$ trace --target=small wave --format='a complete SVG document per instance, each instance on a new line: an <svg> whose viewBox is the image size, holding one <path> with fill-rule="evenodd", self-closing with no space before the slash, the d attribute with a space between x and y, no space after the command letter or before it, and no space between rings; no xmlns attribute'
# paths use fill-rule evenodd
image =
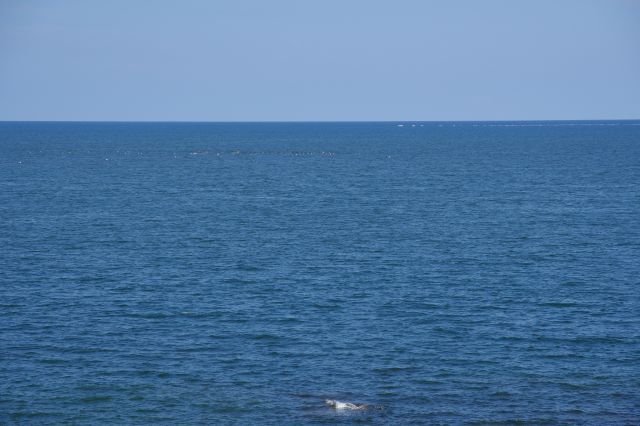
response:
<svg viewBox="0 0 640 426"><path fill-rule="evenodd" d="M39 361L41 364L50 365L59 365L66 364L69 362L67 361L62 359L47 358L39 360Z"/></svg>
<svg viewBox="0 0 640 426"><path fill-rule="evenodd" d="M370 411L385 412L386 410L384 406L380 405L376 405L364 403L358 403L341 401L329 399L325 399L325 404L331 408L337 411Z"/></svg>
<svg viewBox="0 0 640 426"><path fill-rule="evenodd" d="M92 396L86 397L81 399L81 402L86 403L98 403L112 401L113 397L105 395L94 395L96 396Z"/></svg>
<svg viewBox="0 0 640 426"><path fill-rule="evenodd" d="M172 316L170 313L158 312L140 313L142 312L131 312L123 315L123 316L132 318L147 319L163 319L168 318Z"/></svg>
<svg viewBox="0 0 640 426"><path fill-rule="evenodd" d="M368 406L365 404L359 404L348 402L343 402L335 400L328 400L324 401L327 405L336 410L365 410Z"/></svg>
<svg viewBox="0 0 640 426"><path fill-rule="evenodd" d="M385 375L390 375L398 373L418 371L419 369L417 367L411 366L406 366L404 367L400 366L396 366L394 367L382 367L374 368L373 371L380 374Z"/></svg>
<svg viewBox="0 0 640 426"><path fill-rule="evenodd" d="M579 304L572 302L546 302L544 303L540 303L539 306L550 307L560 308L575 307L579 306Z"/></svg>

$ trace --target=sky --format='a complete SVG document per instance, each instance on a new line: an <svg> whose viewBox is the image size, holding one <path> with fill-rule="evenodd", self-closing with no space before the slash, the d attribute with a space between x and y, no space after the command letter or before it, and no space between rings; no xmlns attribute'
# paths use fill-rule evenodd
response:
<svg viewBox="0 0 640 426"><path fill-rule="evenodd" d="M137 0L0 0L0 120L139 121L299 121L640 119L640 0L487 0L483 1L371 0Z"/></svg>

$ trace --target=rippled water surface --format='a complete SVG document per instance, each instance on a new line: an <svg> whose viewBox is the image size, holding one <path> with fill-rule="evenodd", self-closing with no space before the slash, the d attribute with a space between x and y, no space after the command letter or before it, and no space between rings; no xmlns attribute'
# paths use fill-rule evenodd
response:
<svg viewBox="0 0 640 426"><path fill-rule="evenodd" d="M91 123L0 123L0 423L155 424L399 424L403 423L478 424L640 424L640 121L622 122L436 123L251 124ZM366 410L332 410L324 399L369 404Z"/></svg>

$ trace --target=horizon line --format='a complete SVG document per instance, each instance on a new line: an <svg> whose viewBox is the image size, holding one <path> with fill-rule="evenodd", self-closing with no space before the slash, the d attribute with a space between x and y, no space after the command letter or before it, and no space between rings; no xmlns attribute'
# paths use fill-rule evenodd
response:
<svg viewBox="0 0 640 426"><path fill-rule="evenodd" d="M156 123L213 124L288 124L337 123L483 123L481 122L494 123L525 122L582 122L605 121L640 121L640 118L608 118L586 119L508 119L486 120L406 120L402 119L398 120L0 120L0 123Z"/></svg>

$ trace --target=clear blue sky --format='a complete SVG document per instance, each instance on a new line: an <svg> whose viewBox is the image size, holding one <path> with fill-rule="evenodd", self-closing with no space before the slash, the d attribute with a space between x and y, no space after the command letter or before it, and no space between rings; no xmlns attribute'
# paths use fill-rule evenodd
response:
<svg viewBox="0 0 640 426"><path fill-rule="evenodd" d="M198 121L325 120L475 120L640 118L640 0L427 1L323 0L182 0L178 1L90 0L0 0L0 120L175 120Z"/></svg>

